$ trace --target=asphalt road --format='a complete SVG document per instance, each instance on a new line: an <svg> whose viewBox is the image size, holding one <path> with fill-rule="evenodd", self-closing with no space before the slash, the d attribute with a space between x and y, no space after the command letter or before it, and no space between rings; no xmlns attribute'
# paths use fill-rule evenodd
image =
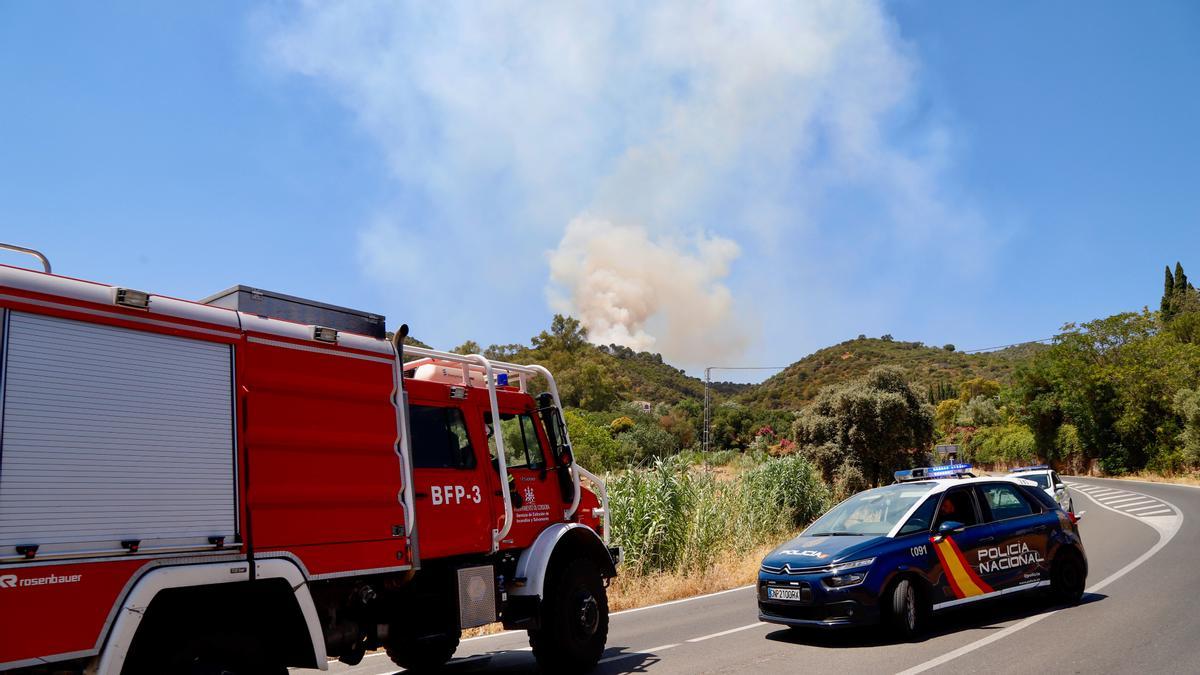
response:
<svg viewBox="0 0 1200 675"><path fill-rule="evenodd" d="M1196 672L1200 659L1200 614L1195 607L1200 550L1200 488L1096 479L1068 479L1076 509L1087 511L1080 525L1090 565L1087 592L1081 605L1059 609L1032 595L973 605L937 615L931 633L916 643L897 642L878 629L796 636L781 627L758 622L752 587L612 615L607 649L596 673L670 673L795 672L800 669L845 673L1078 672ZM526 673L536 671L524 632L511 632L463 641L447 673ZM384 655L371 655L355 668L330 663L330 672L360 675L377 675L399 672Z"/></svg>

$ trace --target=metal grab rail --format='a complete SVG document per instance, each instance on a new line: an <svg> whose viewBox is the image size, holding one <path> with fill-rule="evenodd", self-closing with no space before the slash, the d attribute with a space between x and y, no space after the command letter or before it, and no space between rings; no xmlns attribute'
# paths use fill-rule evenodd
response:
<svg viewBox="0 0 1200 675"><path fill-rule="evenodd" d="M506 456L506 450L497 397L495 380L491 363L484 356L475 354L468 357L477 361L484 367L485 380L487 387L489 402L492 411L493 435L497 449L498 470L505 515L504 523L501 529L493 531L493 539L492 552L496 552L499 548L499 544L508 534L511 530L513 519L513 509L511 497L511 491L508 484L509 479ZM464 369L464 378L469 382L468 369Z"/></svg>
<svg viewBox="0 0 1200 675"><path fill-rule="evenodd" d="M3 249L26 254L38 258L44 267L44 272L48 274L52 273L51 265L48 259L44 254L37 250L10 244L0 243L0 249Z"/></svg>
<svg viewBox="0 0 1200 675"><path fill-rule="evenodd" d="M548 369L539 364L523 365L488 359L479 354L464 355L405 345L404 352L424 358L402 365L405 370L440 361L462 364L462 378L464 386L470 386L471 371L482 373L485 377L494 419L499 420L498 408L495 396L495 375L497 371L518 375L520 391L527 393L527 377L540 376L545 378L555 405L561 414L563 409L556 381ZM609 505L606 485L602 479L580 466L575 460L565 420L562 431L564 436L563 441L571 453L572 462L568 467L571 473L574 488L572 503L564 512L564 518L570 520L577 513L581 500L581 474L598 488L604 524L603 538L607 546L609 539ZM506 521L501 538L509 531L512 517L511 499L505 488ZM506 460L502 459L501 483L506 487L508 478ZM499 455L504 458L503 438L497 442Z"/></svg>

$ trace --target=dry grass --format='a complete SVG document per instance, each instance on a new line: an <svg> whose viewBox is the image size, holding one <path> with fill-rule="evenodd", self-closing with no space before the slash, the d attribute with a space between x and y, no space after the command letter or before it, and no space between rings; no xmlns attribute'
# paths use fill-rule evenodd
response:
<svg viewBox="0 0 1200 675"><path fill-rule="evenodd" d="M619 611L740 587L754 582L762 559L774 546L762 546L745 553L727 552L721 556L711 568L686 575L665 573L658 573L637 577L618 576L611 584L608 590L610 611Z"/></svg>
<svg viewBox="0 0 1200 675"><path fill-rule="evenodd" d="M659 573L639 577L619 576L613 580L608 589L609 609L613 612L641 607L735 588L754 583L761 561L774 546L760 546L743 554L727 552L709 569L686 575ZM463 639L502 632L503 628L500 622L463 631Z"/></svg>

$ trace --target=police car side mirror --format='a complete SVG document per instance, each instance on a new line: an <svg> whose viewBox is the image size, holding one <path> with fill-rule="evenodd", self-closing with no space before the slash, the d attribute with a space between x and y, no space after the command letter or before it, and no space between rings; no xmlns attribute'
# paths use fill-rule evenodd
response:
<svg viewBox="0 0 1200 675"><path fill-rule="evenodd" d="M1056 490L1061 490L1065 489L1065 484L1061 483L1058 483L1054 485Z"/></svg>
<svg viewBox="0 0 1200 675"><path fill-rule="evenodd" d="M963 523L956 521L944 521L938 528L938 534L944 535L954 533L962 530L966 527Z"/></svg>

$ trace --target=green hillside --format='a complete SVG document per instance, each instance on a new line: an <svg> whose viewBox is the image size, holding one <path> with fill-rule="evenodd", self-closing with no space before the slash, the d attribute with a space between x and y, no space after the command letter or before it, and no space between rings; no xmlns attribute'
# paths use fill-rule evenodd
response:
<svg viewBox="0 0 1200 675"><path fill-rule="evenodd" d="M762 383L737 395L734 399L746 405L782 409L798 409L814 398L822 387L841 383L864 375L873 367L879 365L895 365L905 369L918 391L944 384L955 386L967 379L981 377L1008 383L1017 364L1030 359L1045 346L1031 343L993 352L966 354L941 348L927 346L919 342L905 342L874 338L858 338L825 348L805 357Z"/></svg>

